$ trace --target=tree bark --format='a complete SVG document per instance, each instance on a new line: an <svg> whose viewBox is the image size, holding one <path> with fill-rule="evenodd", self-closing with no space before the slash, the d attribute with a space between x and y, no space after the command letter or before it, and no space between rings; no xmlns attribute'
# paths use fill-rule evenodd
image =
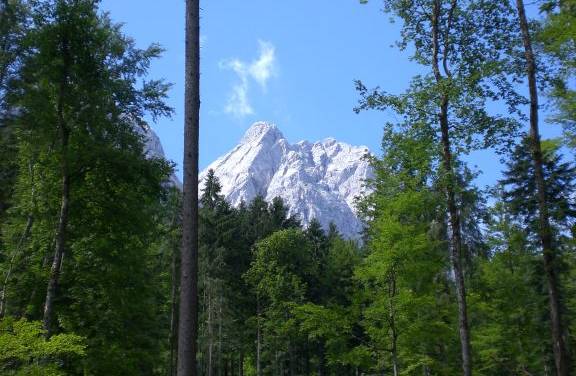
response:
<svg viewBox="0 0 576 376"><path fill-rule="evenodd" d="M526 72L528 79L530 99L530 136L534 169L534 177L537 189L539 213L539 236L542 244L544 264L548 293L554 358L557 376L566 376L570 374L569 357L563 336L562 321L559 297L558 279L556 273L556 251L553 242L548 210L546 188L546 184L543 171L543 157L541 146L539 128L539 112L537 79L536 74L537 70L535 56L533 52L531 37L523 0L516 0L516 4L524 48L526 63Z"/></svg>
<svg viewBox="0 0 576 376"><path fill-rule="evenodd" d="M239 370L238 375L240 376L244 376L244 354L243 350L240 350L239 357Z"/></svg>
<svg viewBox="0 0 576 376"><path fill-rule="evenodd" d="M199 78L200 66L199 35L200 29L199 0L186 0L185 95L184 153L183 210L183 233L181 253L181 269L179 323L178 350L178 376L197 376L197 368L198 308L198 173L200 88Z"/></svg>
<svg viewBox="0 0 576 376"><path fill-rule="evenodd" d="M169 376L175 376L177 357L176 358L177 347L177 342L178 334L177 330L178 314L177 312L178 308L178 283L179 279L177 263L177 254L175 250L173 250L171 270L172 274L171 301L171 311L170 334L170 343Z"/></svg>
<svg viewBox="0 0 576 376"><path fill-rule="evenodd" d="M397 348L397 343L398 335L396 327L396 318L393 300L396 295L396 282L395 273L393 270L390 274L389 287L389 322L391 333L391 351L393 367L393 376L399 376L399 370Z"/></svg>
<svg viewBox="0 0 576 376"><path fill-rule="evenodd" d="M62 45L63 68L61 81L59 87L59 92L57 102L57 113L58 125L60 133L62 189L61 196L61 204L56 235L55 249L50 274L44 306L43 319L43 328L46 332L46 336L50 337L53 329L52 325L54 301L56 296L66 242L69 209L70 183L70 175L68 163L68 148L70 135L70 131L64 117L64 103L67 89L70 63L69 49L67 35L63 34Z"/></svg>
<svg viewBox="0 0 576 376"><path fill-rule="evenodd" d="M319 343L318 348L318 368L317 373L318 371L318 376L326 376L325 357L325 350L324 345L323 343Z"/></svg>
<svg viewBox="0 0 576 376"><path fill-rule="evenodd" d="M256 372L257 376L262 376L261 359L261 345L262 340L261 325L260 301L260 300L258 296L257 298L257 335L256 358Z"/></svg>
<svg viewBox="0 0 576 376"><path fill-rule="evenodd" d="M211 283L209 278L208 281L206 288L208 290L207 299L208 300L207 311L208 316L207 319L208 343L208 359L207 372L207 376L213 376L213 336L212 313L212 307L211 288L210 290Z"/></svg>
<svg viewBox="0 0 576 376"><path fill-rule="evenodd" d="M53 258L45 301L43 319L43 328L46 332L47 337L51 336L53 328L52 327L53 307L58 285L63 257L66 240L69 208L70 180L67 162L67 157L64 155L67 153L69 137L69 131L63 126L61 132L62 152L63 156L62 167L62 184L61 205L57 230L55 250Z"/></svg>
<svg viewBox="0 0 576 376"><path fill-rule="evenodd" d="M6 311L7 303L6 295L10 278L16 258L19 254L25 240L28 236L32 227L33 221L33 217L31 213L28 216L26 225L24 231L19 240L16 248L9 262L9 266L5 276L2 288L0 292L0 318L4 317Z"/></svg>
<svg viewBox="0 0 576 376"><path fill-rule="evenodd" d="M222 335L222 299L221 294L218 298L219 303L218 312L218 376L222 376L222 368L223 363L226 363L223 361L222 342L223 342Z"/></svg>
<svg viewBox="0 0 576 376"><path fill-rule="evenodd" d="M462 266L462 248L460 216L455 197L455 180L449 128L449 94L443 93L441 98L440 109L438 116L441 133L443 167L446 175L445 191L449 216L450 240L450 258L454 275L458 307L459 331L461 346L462 368L464 376L472 376L472 366L470 336L467 311L466 291ZM439 60L440 48L439 44L441 9L441 0L435 0L432 18L432 38L433 54L432 63L435 79L438 84L445 82L446 78L440 73ZM448 23L445 33L445 42L443 54L443 66L445 75L450 78L447 58L449 47L447 40L450 31L452 15L456 6L456 0L452 0L448 16Z"/></svg>

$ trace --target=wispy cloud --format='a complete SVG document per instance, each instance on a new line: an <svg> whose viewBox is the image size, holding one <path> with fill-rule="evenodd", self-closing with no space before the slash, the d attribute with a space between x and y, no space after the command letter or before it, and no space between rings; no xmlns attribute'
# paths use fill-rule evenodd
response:
<svg viewBox="0 0 576 376"><path fill-rule="evenodd" d="M247 96L248 87L244 80L244 83L238 84L233 86L232 91L229 97L226 105L224 111L236 117L242 118L242 117L253 114L254 112L248 100L248 94Z"/></svg>
<svg viewBox="0 0 576 376"><path fill-rule="evenodd" d="M236 58L226 60L219 63L220 68L231 70L238 76L239 82L233 86L224 110L228 113L236 117L243 117L254 113L248 97L251 81L256 82L264 92L266 92L267 84L270 78L276 74L275 67L275 47L269 42L259 40L259 54L256 60L249 63L240 60Z"/></svg>

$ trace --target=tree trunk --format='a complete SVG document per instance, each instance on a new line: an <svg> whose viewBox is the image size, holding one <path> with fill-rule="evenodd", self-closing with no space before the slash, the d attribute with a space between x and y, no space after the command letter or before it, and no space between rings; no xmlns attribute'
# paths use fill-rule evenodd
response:
<svg viewBox="0 0 576 376"><path fill-rule="evenodd" d="M239 364L238 375L240 376L244 376L244 352L241 350L239 354Z"/></svg>
<svg viewBox="0 0 576 376"><path fill-rule="evenodd" d="M258 297L257 296L257 335L256 358L256 371L257 376L262 376L261 361L261 344L262 340L261 325L260 301Z"/></svg>
<svg viewBox="0 0 576 376"><path fill-rule="evenodd" d="M43 316L43 328L46 332L47 337L51 337L52 329L53 307L60 275L62 263L66 242L69 208L70 184L70 176L68 162L68 149L70 133L64 117L64 104L69 73L70 61L68 41L65 34L62 40L62 46L63 70L59 90L57 102L57 113L58 125L60 133L61 159L62 190L61 195L61 204L56 235L56 241L45 301Z"/></svg>
<svg viewBox="0 0 576 376"><path fill-rule="evenodd" d="M441 97L440 111L438 115L441 134L443 169L446 175L445 190L449 217L450 239L450 258L454 275L458 307L459 329L463 375L472 376L472 366L470 336L469 330L465 284L461 260L462 256L462 248L460 216L455 197L455 179L450 140L448 115L449 111L449 98L445 92ZM441 11L441 5L440 0L435 0L432 18L432 39L433 51L432 66L437 84L443 83L447 79L440 74L439 59L439 42ZM447 62L448 47L447 36L444 48L443 64L444 72L449 79L451 77ZM448 24L445 34L449 35L452 14L456 6L456 0L453 0L448 16Z"/></svg>
<svg viewBox="0 0 576 376"><path fill-rule="evenodd" d="M289 341L288 348L288 372L290 376L294 376L295 374L295 367L294 350L292 345Z"/></svg>
<svg viewBox="0 0 576 376"><path fill-rule="evenodd" d="M570 374L569 359L563 336L561 312L559 300L558 281L556 273L556 251L554 247L547 204L546 185L543 170L543 157L541 148L538 117L539 111L535 56L533 52L531 37L523 0L516 0L517 11L523 40L530 97L530 135L534 168L534 176L537 189L539 209L539 234L542 246L545 271L548 291L554 358L557 376L566 376Z"/></svg>
<svg viewBox="0 0 576 376"><path fill-rule="evenodd" d="M178 302L178 283L179 279L177 263L177 253L173 250L171 270L172 272L171 304L171 311L170 334L170 343L169 376L175 376L176 367L175 367L177 359L177 341L178 335L177 330L178 314L177 316Z"/></svg>
<svg viewBox="0 0 576 376"><path fill-rule="evenodd" d="M66 240L69 206L70 179L69 174L66 155L68 146L69 137L69 133L64 125L61 131L62 153L62 184L61 205L57 229L55 250L52 263L44 307L43 322L43 328L46 332L46 336L50 337L52 333L52 325L53 307L60 275L61 268Z"/></svg>
<svg viewBox="0 0 576 376"><path fill-rule="evenodd" d="M323 343L319 343L318 348L318 368L317 373L318 371L318 376L326 376L325 361L325 350L324 345Z"/></svg>
<svg viewBox="0 0 576 376"><path fill-rule="evenodd" d="M211 284L210 279L208 279L208 283L206 287L208 291L207 298L208 302L207 309L207 316L208 314L207 320L208 342L208 359L207 372L207 376L213 376L213 336L212 313L212 300L211 295L212 293L210 288Z"/></svg>
<svg viewBox="0 0 576 376"><path fill-rule="evenodd" d="M218 298L219 303L218 312L218 376L222 376L223 359L222 344L222 299L220 295Z"/></svg>
<svg viewBox="0 0 576 376"><path fill-rule="evenodd" d="M184 153L183 200L183 222L182 229L183 233L181 253L181 269L178 350L178 376L197 376L197 363L196 359L198 330L198 174L200 89L199 77L200 65L199 52L200 13L199 0L186 0L185 95Z"/></svg>
<svg viewBox="0 0 576 376"><path fill-rule="evenodd" d="M471 349L467 309L466 292L461 259L462 255L462 246L460 228L460 217L456 203L454 189L451 182L449 181L446 190L450 224L451 236L450 257L454 274L458 307L459 328L462 356L462 362L463 372L465 376L472 376L471 355ZM446 126L442 129L443 136L444 154L443 158L446 171L452 171L450 146L446 121ZM453 181L452 175L448 179Z"/></svg>
<svg viewBox="0 0 576 376"><path fill-rule="evenodd" d="M9 266L5 276L2 288L0 292L0 318L4 317L6 310L7 304L6 299L6 295L10 278L16 258L19 254L25 240L28 236L32 227L33 221L33 217L31 213L28 216L26 225L23 233L20 238L12 256L9 262Z"/></svg>
<svg viewBox="0 0 576 376"><path fill-rule="evenodd" d="M393 376L398 376L399 374L398 358L397 353L397 342L398 336L396 326L396 318L393 299L396 294L396 285L395 274L393 270L390 275L389 288L389 322L391 333L391 351L393 367Z"/></svg>

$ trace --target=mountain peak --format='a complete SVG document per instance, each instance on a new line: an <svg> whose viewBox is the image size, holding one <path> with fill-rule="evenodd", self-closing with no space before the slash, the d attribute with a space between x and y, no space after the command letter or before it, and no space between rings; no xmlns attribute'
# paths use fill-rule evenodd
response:
<svg viewBox="0 0 576 376"><path fill-rule="evenodd" d="M263 121L259 121L252 124L250 127L245 133L241 141L242 145L243 144L258 142L265 138L269 138L275 141L284 137L280 130L279 130L275 124Z"/></svg>
<svg viewBox="0 0 576 376"><path fill-rule="evenodd" d="M290 144L274 124L266 122L256 122L248 129L240 144L208 166L200 175L200 191L203 186L207 172L213 169L222 186L221 192L232 205L236 206L243 202L249 202L260 194L270 203L275 197L281 197L289 207L289 214L298 216L304 225L308 225L313 218L317 219L326 230L332 221L342 234L350 238L358 238L363 226L356 211L355 198L366 194L364 181L373 175L370 163L363 158L367 148L349 145L331 138L313 143L306 141Z"/></svg>

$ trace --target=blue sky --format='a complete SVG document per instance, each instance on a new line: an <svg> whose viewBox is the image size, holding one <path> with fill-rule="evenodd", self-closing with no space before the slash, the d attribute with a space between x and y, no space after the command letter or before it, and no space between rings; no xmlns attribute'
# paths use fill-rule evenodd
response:
<svg viewBox="0 0 576 376"><path fill-rule="evenodd" d="M357 145L365 145L378 154L384 121L393 120L392 113L368 112L357 115L352 111L358 100L354 87L354 79L361 79L368 87L379 86L393 93L401 93L408 85L411 78L420 68L409 60L409 54L392 46L399 36L399 25L390 22L389 16L381 12L381 1L374 1L361 6L357 0L274 1L264 0L219 0L202 2L201 39L201 120L200 169L234 146L253 121L264 120L276 123L289 141L294 142L304 139L314 141L329 137ZM135 39L140 48L157 41L167 50L162 58L154 62L151 71L151 78L164 78L175 85L170 92L169 104L177 111L172 119L161 119L153 127L162 141L167 157L180 166L183 152L184 23L184 0L102 0L102 9L109 12L114 21L124 23L124 32ZM467 159L485 173L477 180L480 185L492 183L498 176L497 157L488 152L480 152ZM558 127L543 126L546 137L560 134Z"/></svg>

